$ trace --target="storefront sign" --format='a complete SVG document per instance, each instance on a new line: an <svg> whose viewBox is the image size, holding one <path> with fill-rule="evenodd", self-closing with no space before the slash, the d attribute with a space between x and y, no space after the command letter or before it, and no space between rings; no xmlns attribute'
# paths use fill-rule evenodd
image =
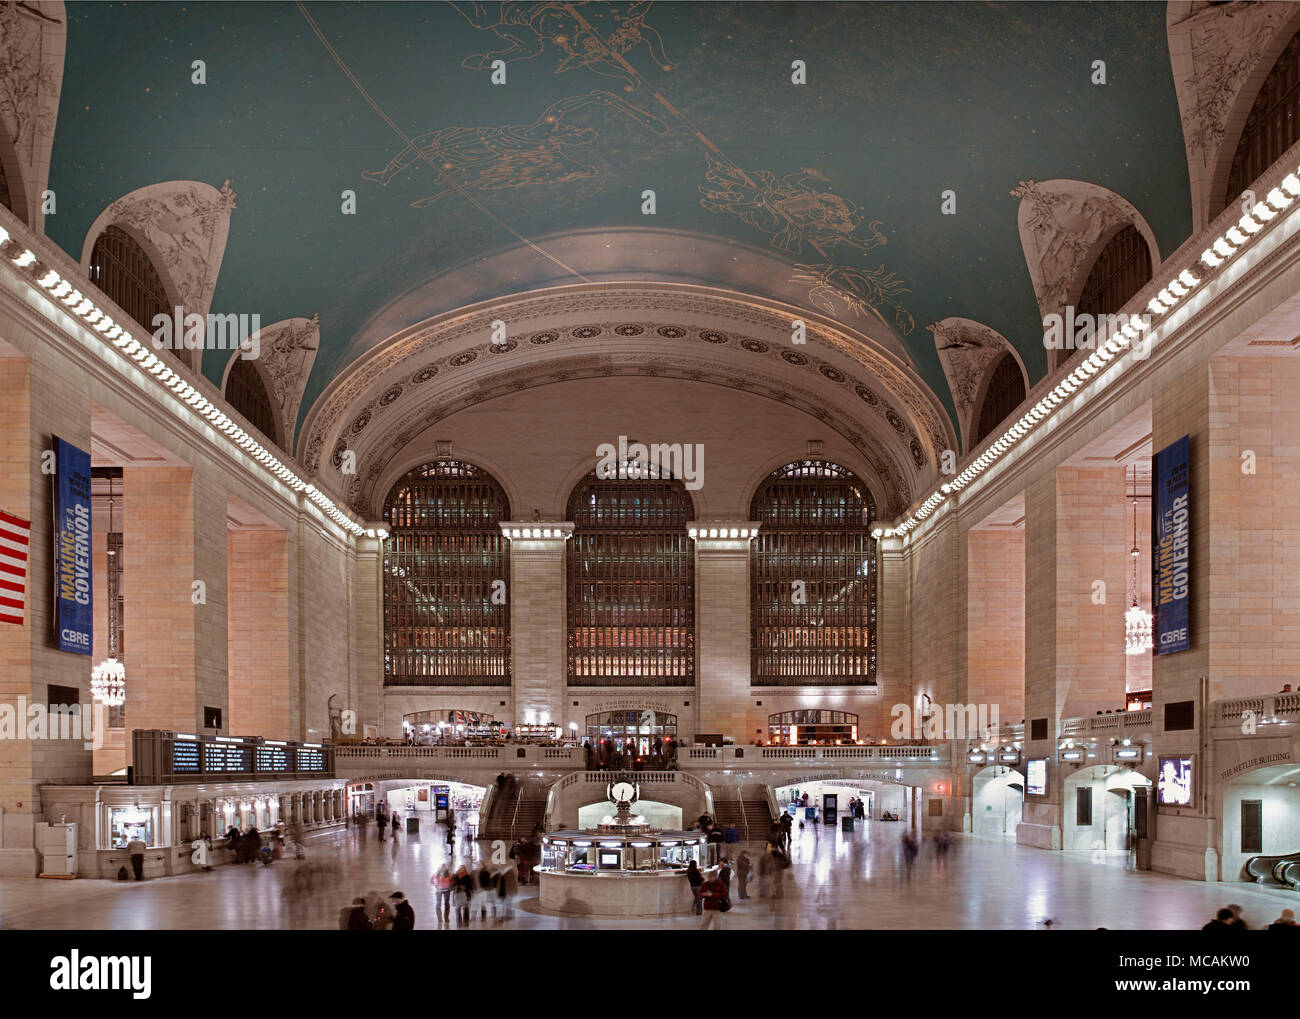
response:
<svg viewBox="0 0 1300 1019"><path fill-rule="evenodd" d="M1190 647L1189 611L1190 576L1189 437L1185 436L1154 455L1152 583L1154 616L1154 653L1160 655L1185 651Z"/></svg>
<svg viewBox="0 0 1300 1019"><path fill-rule="evenodd" d="M54 510L54 623L56 644L59 650L88 655L92 655L93 612L92 601L92 550L91 470L89 454L55 437Z"/></svg>

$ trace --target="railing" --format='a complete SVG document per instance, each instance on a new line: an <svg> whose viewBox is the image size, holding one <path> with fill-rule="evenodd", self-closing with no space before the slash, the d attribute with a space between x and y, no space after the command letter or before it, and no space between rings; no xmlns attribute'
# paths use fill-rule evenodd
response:
<svg viewBox="0 0 1300 1019"><path fill-rule="evenodd" d="M1221 725L1237 725L1247 712L1252 712L1256 720L1262 722L1295 718L1300 718L1300 692L1290 692L1253 697L1232 699L1215 702L1212 717Z"/></svg>
<svg viewBox="0 0 1300 1019"><path fill-rule="evenodd" d="M1149 729L1152 723L1152 712L1150 708L1137 711L1132 711L1065 719L1062 722L1062 736L1081 736L1094 733L1099 734L1120 731L1128 732Z"/></svg>
<svg viewBox="0 0 1300 1019"><path fill-rule="evenodd" d="M688 748L687 753L690 760L717 760L719 757L719 748L713 747L704 747L702 748Z"/></svg>

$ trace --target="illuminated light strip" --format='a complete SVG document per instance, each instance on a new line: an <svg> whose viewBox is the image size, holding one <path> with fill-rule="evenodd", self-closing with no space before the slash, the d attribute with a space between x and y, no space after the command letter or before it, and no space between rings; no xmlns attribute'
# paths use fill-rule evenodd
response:
<svg viewBox="0 0 1300 1019"><path fill-rule="evenodd" d="M874 538L905 535L930 515L944 499L972 482L1041 422L1051 416L1055 409L1151 326L1139 316L1129 316L1124 326L1025 413L950 482L944 483L896 527L873 529ZM1210 243L1197 260L1211 270L1218 269L1263 233L1266 225L1291 207L1300 196L1300 177L1293 171L1267 193L1266 197ZM1203 281L1188 267L1178 272L1146 305L1155 320L1166 318Z"/></svg>
<svg viewBox="0 0 1300 1019"><path fill-rule="evenodd" d="M304 493L331 519L346 531L357 537L365 536L385 540L389 534L384 528L364 528L346 514L327 496L301 478L183 378L173 371L126 330L114 322L108 314L55 270L48 268L35 279L36 284L62 303L89 328L109 341L236 444L249 453L268 470L296 492ZM37 257L30 249L24 249L12 262L24 270L39 265ZM7 246L13 237L0 226L0 248Z"/></svg>

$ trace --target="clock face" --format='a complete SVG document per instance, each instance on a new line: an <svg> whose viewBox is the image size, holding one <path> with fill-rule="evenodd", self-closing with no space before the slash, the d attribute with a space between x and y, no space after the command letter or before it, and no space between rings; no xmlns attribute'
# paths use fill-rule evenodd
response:
<svg viewBox="0 0 1300 1019"><path fill-rule="evenodd" d="M631 783L625 782L619 782L614 784L611 790L611 794L616 803L625 800L629 801L633 800L635 793L635 788Z"/></svg>

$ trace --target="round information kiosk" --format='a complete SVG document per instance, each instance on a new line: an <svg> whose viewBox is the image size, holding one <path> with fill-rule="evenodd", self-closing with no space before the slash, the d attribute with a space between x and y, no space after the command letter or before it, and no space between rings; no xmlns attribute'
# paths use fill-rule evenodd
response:
<svg viewBox="0 0 1300 1019"><path fill-rule="evenodd" d="M706 880L716 874L718 845L708 845L702 832L667 831L650 827L643 818L632 815L631 808L639 796L639 787L625 780L609 784L607 796L617 811L595 829L552 832L542 838L542 865L537 869L540 885L539 900L542 907L560 912L588 915L649 916L684 913L693 910L693 894L685 875L690 862L695 861Z"/></svg>

